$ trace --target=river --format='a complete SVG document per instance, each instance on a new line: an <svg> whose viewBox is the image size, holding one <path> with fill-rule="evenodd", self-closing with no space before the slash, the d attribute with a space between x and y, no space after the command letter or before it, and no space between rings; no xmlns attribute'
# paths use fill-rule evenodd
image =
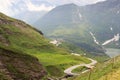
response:
<svg viewBox="0 0 120 80"><path fill-rule="evenodd" d="M106 54L112 58L116 56L120 55L120 49L110 48L106 48L107 52L106 50Z"/></svg>

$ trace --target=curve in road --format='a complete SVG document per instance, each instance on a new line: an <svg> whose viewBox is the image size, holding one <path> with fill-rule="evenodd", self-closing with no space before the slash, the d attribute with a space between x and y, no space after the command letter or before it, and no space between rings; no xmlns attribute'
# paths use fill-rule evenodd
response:
<svg viewBox="0 0 120 80"><path fill-rule="evenodd" d="M68 75L73 75L71 76L79 75L81 74L73 73L72 74L72 70L73 70L81 66L87 66L85 67L89 68L88 70L86 70L80 73L85 73L89 71L89 70L90 69L92 69L93 68L96 63L97 65L97 61L90 58L87 58L92 62L88 64L81 64L70 67L65 70L64 69L64 73L66 73Z"/></svg>

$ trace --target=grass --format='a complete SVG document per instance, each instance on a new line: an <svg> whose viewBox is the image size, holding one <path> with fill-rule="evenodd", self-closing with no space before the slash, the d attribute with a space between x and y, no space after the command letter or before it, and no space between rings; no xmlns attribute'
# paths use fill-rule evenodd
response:
<svg viewBox="0 0 120 80"><path fill-rule="evenodd" d="M50 53L43 53L39 54L32 54L37 57L38 57L39 60L43 62L46 66L49 65L53 65L66 64L73 63L77 63L77 64L85 62L85 63L89 63L89 60L85 60L87 59L84 57L80 57L67 54L58 54L52 53L54 54ZM50 64L50 62L51 62L51 63Z"/></svg>
<svg viewBox="0 0 120 80"><path fill-rule="evenodd" d="M0 72L0 80L7 80L8 78L4 75L6 74L4 74Z"/></svg>
<svg viewBox="0 0 120 80"><path fill-rule="evenodd" d="M42 63L46 68L46 69L49 73L50 74L56 76L63 76L64 73L63 73L65 69L71 66L78 64L84 63L88 63L91 61L87 60L87 58L81 56L79 57L80 56L75 56L68 54L64 54L50 53L40 53L42 54L36 53L38 54L31 54L37 57ZM60 72L62 74L59 75L56 73ZM54 68L56 69L54 70L53 68ZM54 66L52 67L50 66Z"/></svg>
<svg viewBox="0 0 120 80"><path fill-rule="evenodd" d="M118 70L114 70L106 75L100 78L99 80L119 80L120 78L120 69L116 69Z"/></svg>
<svg viewBox="0 0 120 80"><path fill-rule="evenodd" d="M117 58L116 56L114 63L113 62L114 59L112 59L106 62L97 64L96 68L95 69L91 71L91 75L88 73L82 74L81 76L75 77L74 76L74 80L89 80L88 78L90 75L90 80L110 80L114 80L114 78L120 75L118 74L120 69L120 65L119 67L120 63L120 56L118 56ZM115 79L115 80L119 80L120 79ZM71 80L73 80L72 78Z"/></svg>
<svg viewBox="0 0 120 80"><path fill-rule="evenodd" d="M65 49L61 48L59 48L49 43L49 40L45 39L40 31L39 31L35 29L29 25L24 23L25 22L20 21L10 18L7 17L2 15L3 17L0 17L1 18L8 22L7 24L1 24L0 27L0 34L4 40L0 39L3 41L5 40L7 42L8 46L7 46L2 42L0 40L0 47L5 48L6 48L13 51L18 53L20 52L22 53L31 55L37 57L44 67L50 76L60 76L64 75L63 71L64 69L76 64L85 63L89 63L89 60L86 58L81 56L79 57L70 55ZM10 67L12 66L8 66L9 69L15 71ZM58 72L60 72L60 74L55 74ZM11 21L13 22L11 25ZM1 13L0 15L1 16Z"/></svg>
<svg viewBox="0 0 120 80"><path fill-rule="evenodd" d="M82 67L79 67L73 70L72 72L75 73L81 73L81 72L86 70L89 69L84 66L80 66Z"/></svg>

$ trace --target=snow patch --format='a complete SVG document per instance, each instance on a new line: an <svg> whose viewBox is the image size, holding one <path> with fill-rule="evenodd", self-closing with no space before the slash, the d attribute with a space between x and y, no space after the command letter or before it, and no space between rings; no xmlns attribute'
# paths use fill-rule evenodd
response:
<svg viewBox="0 0 120 80"><path fill-rule="evenodd" d="M119 32L116 36L115 34L113 38L106 41L101 45L106 45L114 41L115 41L115 42L120 40L120 37Z"/></svg>
<svg viewBox="0 0 120 80"><path fill-rule="evenodd" d="M113 31L113 29L114 28L110 27L110 30Z"/></svg>
<svg viewBox="0 0 120 80"><path fill-rule="evenodd" d="M82 19L82 15L83 14L79 13L79 18Z"/></svg>
<svg viewBox="0 0 120 80"><path fill-rule="evenodd" d="M78 8L77 10L77 14L78 16L77 17L81 20L82 19L82 15L79 10Z"/></svg>
<svg viewBox="0 0 120 80"><path fill-rule="evenodd" d="M114 36L115 40L115 41L119 41L120 37L120 35L118 34Z"/></svg>
<svg viewBox="0 0 120 80"><path fill-rule="evenodd" d="M96 38L92 32L90 32L90 34L94 40L95 43L99 45L100 45Z"/></svg>
<svg viewBox="0 0 120 80"><path fill-rule="evenodd" d="M106 45L115 40L114 39L114 38L111 39L106 41L101 45Z"/></svg>

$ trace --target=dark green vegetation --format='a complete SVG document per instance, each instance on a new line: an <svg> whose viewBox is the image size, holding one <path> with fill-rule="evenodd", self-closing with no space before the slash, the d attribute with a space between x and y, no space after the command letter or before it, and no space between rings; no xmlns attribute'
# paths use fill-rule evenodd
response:
<svg viewBox="0 0 120 80"><path fill-rule="evenodd" d="M119 80L119 76L120 66L119 67L120 63L120 56L118 56L114 58L107 61L103 63L99 64L96 65L95 69L91 70L91 72L83 74L82 75L78 77L74 77L74 80L89 80L88 78L90 77L90 80L115 80ZM73 80L72 78L71 80Z"/></svg>
<svg viewBox="0 0 120 80"><path fill-rule="evenodd" d="M41 29L47 37L55 39L55 38L59 39L63 39L66 43L67 42L73 46L73 45L77 47L79 49L81 48L87 51L88 52L93 53L90 55L101 55L106 56L104 53L104 48L103 50L102 44L107 40L111 39L116 35L120 33L120 27L119 29L120 23L119 25L120 17L120 0L108 0L95 4L84 6L78 6L74 4L70 4L59 6L55 8L49 12L37 21L35 24L36 27ZM118 40L116 40L105 46L110 47L119 48L120 44L119 46L120 41ZM96 39L97 40L94 40L92 34L91 36L90 32L93 33L93 34ZM99 45L98 45L94 42L97 41L101 44ZM97 51L97 54L93 54L96 53Z"/></svg>
<svg viewBox="0 0 120 80"><path fill-rule="evenodd" d="M57 77L59 76L63 76L64 72L63 74L64 69L76 64L84 63L88 63L90 62L87 58L80 56L75 56L70 54L67 50L60 48L57 47L49 43L49 40L45 39L42 32L21 21L19 20L14 19L6 16L4 14L0 13L0 46L2 49L6 49L10 51L13 51L13 54L15 51L16 55L21 56L20 58L24 57L26 61L23 60L23 59L20 61L27 63L28 60L31 59L30 62L31 62L32 58L31 56L29 59L29 55L27 58L23 56L28 54L34 56L39 59L39 60L45 69L48 74L48 76L53 76ZM14 66L14 64L10 64L13 63L11 59L11 62L7 67L11 72L16 72L15 76L16 75L19 79L19 76L23 76L23 74L21 73L19 73L19 71L16 66L18 66L19 65ZM25 65L28 70L28 68L30 69L35 67L34 64L31 63L30 66ZM13 55L12 52L8 54L8 55L10 59L13 58L15 57L10 57ZM28 73L25 73L25 78L29 77ZM35 75L37 75L37 72L36 74L32 73ZM3 54L2 52L1 55ZM18 62L19 64L19 59ZM36 67L35 70L37 69ZM14 62L14 59L13 60ZM34 62L34 59L33 60ZM41 69L41 66L40 67ZM1 75L2 77L2 74Z"/></svg>

